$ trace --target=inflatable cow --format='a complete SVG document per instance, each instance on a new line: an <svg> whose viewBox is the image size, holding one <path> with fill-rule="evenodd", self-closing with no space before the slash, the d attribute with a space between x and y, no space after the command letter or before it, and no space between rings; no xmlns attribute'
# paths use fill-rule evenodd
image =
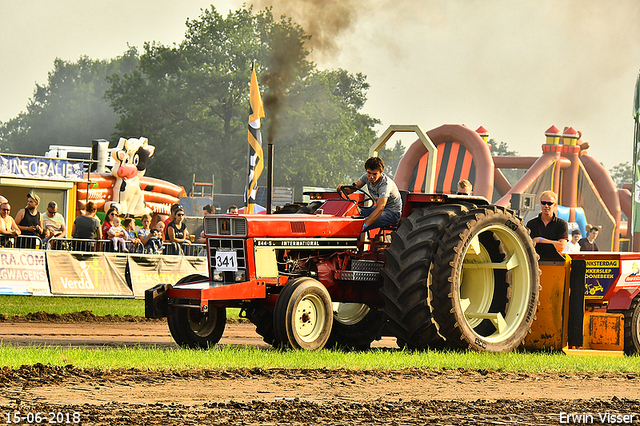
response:
<svg viewBox="0 0 640 426"><path fill-rule="evenodd" d="M110 203L105 203L105 211L114 204L121 215L138 217L146 213L150 215L151 209L147 208L145 204L143 191L140 186L140 179L145 173L148 160L153 154L155 150L154 146L148 144L148 139L144 138L134 138L128 139L120 138L118 145L112 150L111 155L115 161L115 165L112 168L111 172L116 179L113 189L113 201Z"/></svg>

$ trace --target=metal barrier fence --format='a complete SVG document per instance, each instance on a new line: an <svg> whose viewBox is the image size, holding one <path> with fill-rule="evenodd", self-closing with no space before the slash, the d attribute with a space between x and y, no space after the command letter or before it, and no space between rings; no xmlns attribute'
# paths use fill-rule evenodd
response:
<svg viewBox="0 0 640 426"><path fill-rule="evenodd" d="M41 238L37 236L25 235L20 235L16 237L12 237L2 236L0 239L0 247L10 248L33 249L41 249L45 247Z"/></svg>
<svg viewBox="0 0 640 426"><path fill-rule="evenodd" d="M120 252L118 247L114 245L112 240L79 239L71 238L51 238L48 242L47 249L54 250L92 252L110 252L108 253ZM171 255L206 256L206 244L192 244L164 243L162 247L162 251L156 254ZM137 254L152 254L153 250L149 247L145 247L140 243L134 245L132 241L127 241L127 245L128 253ZM39 246L42 247L41 241Z"/></svg>

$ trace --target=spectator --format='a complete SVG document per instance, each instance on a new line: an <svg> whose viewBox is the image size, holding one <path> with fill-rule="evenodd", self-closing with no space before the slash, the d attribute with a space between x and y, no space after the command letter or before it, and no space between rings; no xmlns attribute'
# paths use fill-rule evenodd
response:
<svg viewBox="0 0 640 426"><path fill-rule="evenodd" d="M595 241L595 240L599 233L599 228L597 227L588 225L587 228L589 230L586 238L580 239L578 243L580 246L581 251L599 251L599 249Z"/></svg>
<svg viewBox="0 0 640 426"><path fill-rule="evenodd" d="M238 214L238 207L235 205L230 205L227 211L228 214Z"/></svg>
<svg viewBox="0 0 640 426"><path fill-rule="evenodd" d="M169 217L163 222L164 224L164 231L163 238L165 241L169 240L169 237L167 233L168 229L168 226L170 222L174 221L176 212L179 209L183 209L184 212L183 206L179 204L173 204L171 207Z"/></svg>
<svg viewBox="0 0 640 426"><path fill-rule="evenodd" d="M203 207L203 216L206 217L214 214L214 210L213 206L209 205L207 205ZM205 244L206 240L204 230L204 226L202 230L198 239L196 242L200 244ZM232 209L230 208L235 206L232 206L228 209Z"/></svg>
<svg viewBox="0 0 640 426"><path fill-rule="evenodd" d="M144 248L143 252L148 253L159 254L162 250L162 245L161 236L162 232L156 228L150 229L151 218L148 214L144 214L141 219L142 223L142 227L138 233L138 237ZM163 222L159 222L156 226L160 225L164 226Z"/></svg>
<svg viewBox="0 0 640 426"><path fill-rule="evenodd" d="M470 181L466 179L463 179L458 182L457 188L457 195L472 195L473 189L472 185Z"/></svg>
<svg viewBox="0 0 640 426"><path fill-rule="evenodd" d="M82 216L78 216L74 221L71 234L73 238L85 240L96 239L102 239L102 234L99 220L96 216L97 209L95 205L92 201L88 201L85 208L86 210ZM89 243L81 241L74 244L75 250L93 251L95 247L95 243Z"/></svg>
<svg viewBox="0 0 640 426"><path fill-rule="evenodd" d="M174 247L179 248L179 244L190 244L189 234L187 228L186 223L184 223L185 213L184 209L180 206L175 213L175 218L167 227L166 234L169 236L168 241L174 244ZM179 252L181 250L176 250Z"/></svg>
<svg viewBox="0 0 640 426"><path fill-rule="evenodd" d="M579 242L581 235L580 231L579 229L575 229L571 231L571 235L572 239L567 244L564 250L563 249L563 253L580 252L581 246L580 248Z"/></svg>
<svg viewBox="0 0 640 426"><path fill-rule="evenodd" d="M158 235L158 239L163 246L166 241L165 236L164 238L165 232L165 226L164 222L160 222L156 223L155 229L157 229L159 234Z"/></svg>
<svg viewBox="0 0 640 426"><path fill-rule="evenodd" d="M563 251L568 241L568 226L567 222L560 218L555 214L555 207L557 200L557 194L553 191L549 190L543 192L540 197L541 212L538 216L527 223L527 228L529 228L531 238L537 243L552 244L559 252Z"/></svg>
<svg viewBox="0 0 640 426"><path fill-rule="evenodd" d="M132 244L134 249L141 243L141 241L136 234L135 229L135 222L133 218L125 218L122 222L124 229L128 236L128 241Z"/></svg>
<svg viewBox="0 0 640 426"><path fill-rule="evenodd" d="M40 198L32 189L27 195L27 206L17 212L15 220L23 235L41 236L43 231L42 220L42 216L37 209L39 204Z"/></svg>
<svg viewBox="0 0 640 426"><path fill-rule="evenodd" d="M15 221L10 214L11 207L8 202L4 202L0 204L0 244L2 247L9 246L13 246L15 242L14 238L20 235L21 231Z"/></svg>
<svg viewBox="0 0 640 426"><path fill-rule="evenodd" d="M56 201L50 201L47 207L47 212L43 216L44 238L45 244L50 239L55 237L66 238L66 227L64 218L58 211L58 207Z"/></svg>
<svg viewBox="0 0 640 426"><path fill-rule="evenodd" d="M114 217L118 217L118 212L117 207L113 206L108 209L108 210L105 216L104 222L102 225L102 235L106 238L108 234L109 228L112 226Z"/></svg>
<svg viewBox="0 0 640 426"><path fill-rule="evenodd" d="M121 248L120 252L127 252L129 251L126 246L126 243L128 239L128 235L124 228L121 225L120 218L116 216L112 219L112 224L108 231L109 238L112 240L113 244L114 251L118 251L118 242Z"/></svg>

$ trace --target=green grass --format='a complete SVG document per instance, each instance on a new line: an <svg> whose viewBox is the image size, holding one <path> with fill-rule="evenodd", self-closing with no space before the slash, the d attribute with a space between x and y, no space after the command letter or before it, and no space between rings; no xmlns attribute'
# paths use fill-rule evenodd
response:
<svg viewBox="0 0 640 426"><path fill-rule="evenodd" d="M87 310L98 316L113 315L118 315L123 316L127 315L140 316L144 317L144 300L139 299L105 298L63 297L29 296L0 296L0 314L13 315L25 315L39 311L55 314L61 314L79 312ZM230 318L238 318L239 313L239 309L227 309L227 316Z"/></svg>
<svg viewBox="0 0 640 426"><path fill-rule="evenodd" d="M35 346L22 347L4 346L0 341L0 365L12 368L38 363L60 366L71 364L77 367L102 369L133 368L145 370L233 369L237 368L340 369L370 370L415 369L439 370L444 369L463 369L532 373L546 372L566 374L585 373L627 373L640 374L640 356L619 358L605 357L573 357L558 353L520 353L498 354L446 352L408 352L388 350L373 350L368 352L346 353L324 350L316 352L267 350L251 347L218 346L208 351L138 347L88 349ZM131 299L83 298L58 297L0 296L0 314L21 315L41 311L61 314L90 310L96 315L127 315L144 316L144 301ZM228 317L237 319L239 309L228 309Z"/></svg>
<svg viewBox="0 0 640 426"><path fill-rule="evenodd" d="M323 350L315 352L301 351L283 351L250 347L219 346L209 350L162 349L142 347L88 349L35 346L23 347L1 346L0 351L0 365L12 368L39 363L57 366L72 365L83 368L112 369L168 370L173 371L199 369L229 369L252 368L380 370L405 370L409 369L442 370L468 369L520 373L554 373L563 374L640 373L640 365L638 356L621 358L605 357L572 357L557 353L514 353L502 354L443 352L430 351L420 352L409 352L377 349L366 352L343 353L331 350Z"/></svg>

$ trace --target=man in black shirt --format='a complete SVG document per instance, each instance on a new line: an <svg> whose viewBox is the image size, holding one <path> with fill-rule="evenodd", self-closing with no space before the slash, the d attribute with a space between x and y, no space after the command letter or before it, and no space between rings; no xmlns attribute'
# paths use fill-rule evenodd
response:
<svg viewBox="0 0 640 426"><path fill-rule="evenodd" d="M540 197L541 213L535 218L529 221L527 225L531 232L530 235L534 242L539 243L553 244L558 252L562 252L568 241L568 225L566 221L557 217L555 213L555 208L557 200L557 194L553 191L548 190L542 193Z"/></svg>

